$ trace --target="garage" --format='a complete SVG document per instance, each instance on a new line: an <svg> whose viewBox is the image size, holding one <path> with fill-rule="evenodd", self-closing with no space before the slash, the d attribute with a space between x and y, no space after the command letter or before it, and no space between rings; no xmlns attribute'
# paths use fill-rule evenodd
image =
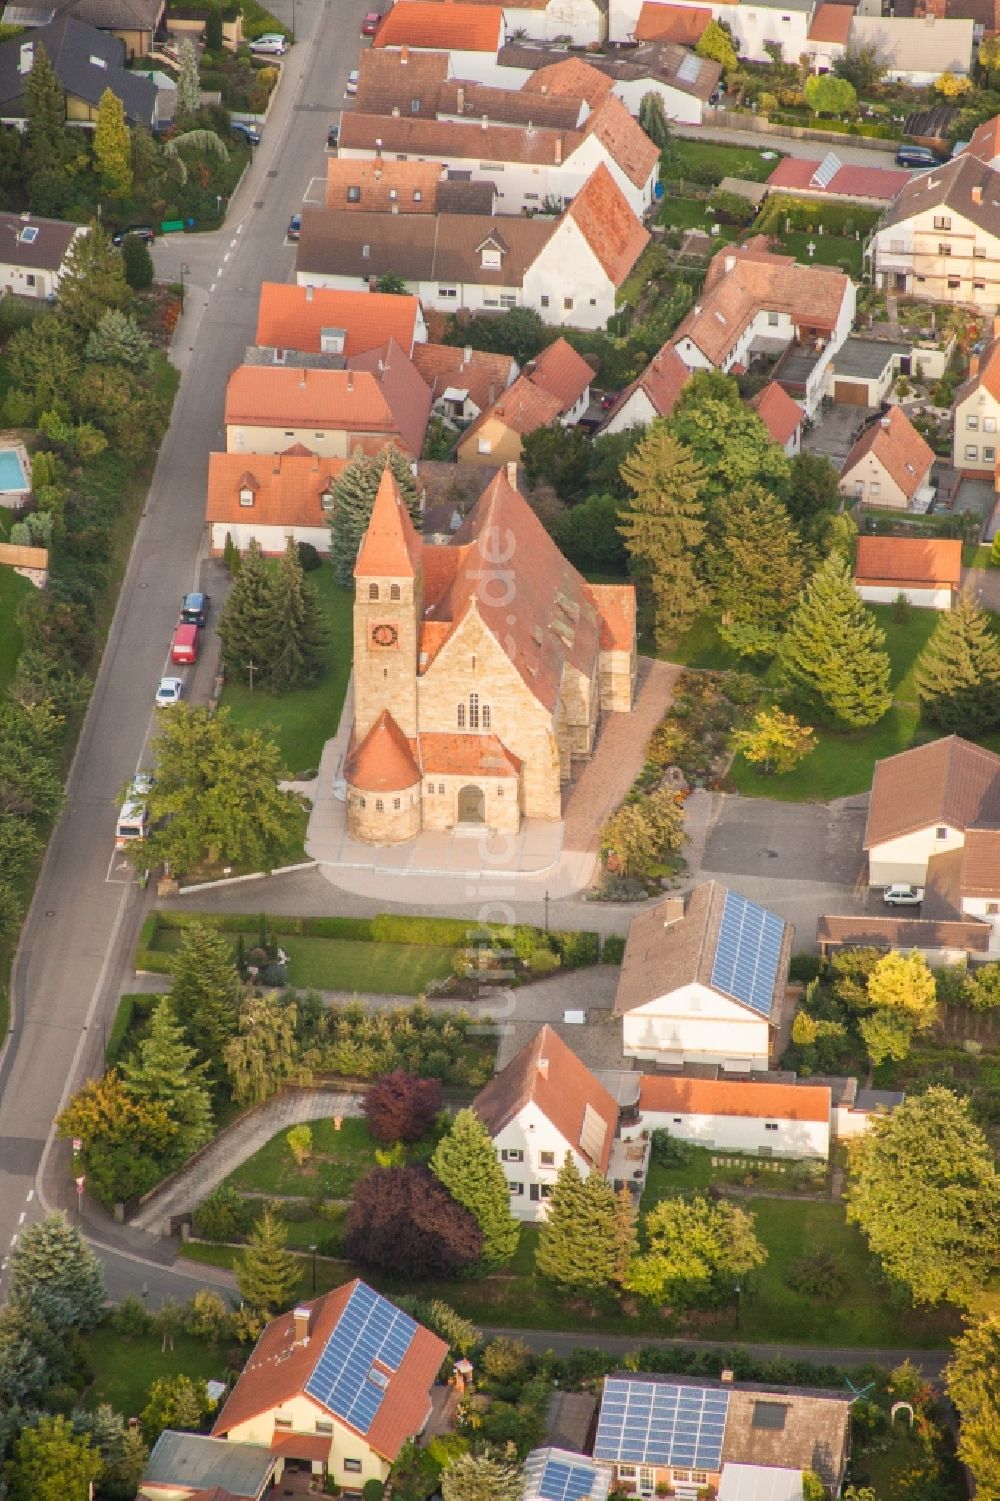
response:
<svg viewBox="0 0 1000 1501"><path fill-rule="evenodd" d="M835 403L867 407L869 403L869 390L867 382L855 382L843 380L836 380L834 384L833 398Z"/></svg>

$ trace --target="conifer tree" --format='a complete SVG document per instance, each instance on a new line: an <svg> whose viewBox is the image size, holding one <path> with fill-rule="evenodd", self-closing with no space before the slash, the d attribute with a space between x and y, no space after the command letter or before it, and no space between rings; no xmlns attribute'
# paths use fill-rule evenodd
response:
<svg viewBox="0 0 1000 1501"><path fill-rule="evenodd" d="M123 104L110 88L105 88L99 100L93 140L94 154L101 177L108 190L120 197L127 197L133 188L133 175L130 133L125 120Z"/></svg>
<svg viewBox="0 0 1000 1501"><path fill-rule="evenodd" d="M613 1189L599 1173L591 1172L583 1179L571 1154L567 1152L548 1202L546 1219L541 1228L536 1255L536 1269L540 1275L569 1290L592 1293L606 1287L615 1275L621 1227Z"/></svg>
<svg viewBox="0 0 1000 1501"><path fill-rule="evenodd" d="M148 289L153 283L155 271L153 260L147 246L138 234L130 232L126 236L121 247L124 275L128 286L134 290Z"/></svg>
<svg viewBox="0 0 1000 1501"><path fill-rule="evenodd" d="M385 466L388 461L407 508L415 522L419 522L420 511L412 474L407 459L393 445L388 445L375 458L358 453L333 482L330 511L331 539L331 554L336 580L343 587L353 587L353 572L359 548L370 519L372 509Z"/></svg>
<svg viewBox="0 0 1000 1501"><path fill-rule="evenodd" d="M249 1235L249 1243L239 1260L236 1271L238 1288L242 1299L253 1308L272 1315L289 1305L296 1295L301 1275L299 1263L293 1254L286 1250L287 1230L284 1222L267 1207Z"/></svg>
<svg viewBox="0 0 1000 1501"><path fill-rule="evenodd" d="M445 1501L518 1501L524 1492L524 1475L513 1444L508 1444L503 1455L488 1451L461 1454L448 1465L441 1477L441 1493Z"/></svg>
<svg viewBox="0 0 1000 1501"><path fill-rule="evenodd" d="M474 1217L483 1235L482 1262L493 1267L508 1261L517 1249L520 1231L518 1223L510 1213L510 1192L492 1140L482 1123L470 1107L458 1111L447 1134L441 1139L430 1161L430 1168L454 1199Z"/></svg>
<svg viewBox="0 0 1000 1501"><path fill-rule="evenodd" d="M240 568L223 610L219 625L222 659L227 670L242 681L250 681L252 662L254 682L259 681L259 675L265 668L263 643L271 616L273 592L273 577L264 560L259 543L253 538L241 559Z"/></svg>
<svg viewBox="0 0 1000 1501"><path fill-rule="evenodd" d="M26 168L29 179L41 172L59 170L66 153L66 98L57 78L47 51L44 45L35 43L33 64L24 89L27 120L26 143Z"/></svg>
<svg viewBox="0 0 1000 1501"><path fill-rule="evenodd" d="M327 636L314 588L305 580L294 538L289 537L273 583L270 606L270 618L266 625L264 647L266 685L274 692L282 693L313 683L323 673L326 663Z"/></svg>
<svg viewBox="0 0 1000 1501"><path fill-rule="evenodd" d="M131 295L125 279L121 253L111 243L109 236L95 225L89 232L74 239L65 257L65 270L58 287L58 305L63 317L81 339L85 339L110 308L123 308L129 301Z"/></svg>
<svg viewBox="0 0 1000 1501"><path fill-rule="evenodd" d="M655 631L657 646L667 645L692 620L704 602L705 592L697 567L697 554L705 533L702 504L697 497L705 472L687 448L673 437L663 423L654 423L646 437L621 466L621 476L633 493L619 525L633 571L651 592L655 606Z"/></svg>
<svg viewBox="0 0 1000 1501"><path fill-rule="evenodd" d="M244 986L234 964L232 943L219 932L202 923L182 930L178 950L175 956L170 999L176 1016L184 1030L188 1042L195 1048L200 1059L207 1063L208 1077L216 1084L226 1077L224 1054L225 1045L237 1032Z"/></svg>
<svg viewBox="0 0 1000 1501"><path fill-rule="evenodd" d="M847 562L832 554L820 566L802 595L781 642L778 657L785 681L797 700L816 713L850 729L871 725L883 716L891 704L890 665L883 632L857 596Z"/></svg>
<svg viewBox="0 0 1000 1501"><path fill-rule="evenodd" d="M637 1220L634 1203L628 1187L623 1186L615 1196L613 1275L613 1280L619 1285L623 1284L630 1263L638 1248Z"/></svg>
<svg viewBox="0 0 1000 1501"><path fill-rule="evenodd" d="M712 550L707 565L715 589L716 601L725 621L719 632L737 651L760 655L776 648L780 629L795 605L804 581L803 543L783 504L757 483L732 496L724 509L719 547Z"/></svg>
<svg viewBox="0 0 1000 1501"><path fill-rule="evenodd" d="M974 735L1000 722L1000 644L987 614L968 591L962 591L952 610L942 613L932 635L920 655L914 669L914 680L924 715L944 731Z"/></svg>
<svg viewBox="0 0 1000 1501"><path fill-rule="evenodd" d="M179 44L179 64L177 81L175 118L182 126L187 124L198 111L201 103L201 90L197 52L191 39L185 36Z"/></svg>
<svg viewBox="0 0 1000 1501"><path fill-rule="evenodd" d="M51 1294L58 1302L64 1328L74 1327L86 1331L96 1326L103 1313L105 1294L102 1264L85 1244L79 1232L61 1211L30 1226L22 1232L10 1261L10 1295L12 1303L34 1306L40 1293Z"/></svg>
<svg viewBox="0 0 1000 1501"><path fill-rule="evenodd" d="M136 1098L163 1103L176 1130L173 1146L176 1157L186 1158L211 1137L213 1130L212 1108L208 1086L205 1081L206 1064L196 1061L195 1049L185 1041L183 1028L178 1024L170 998L165 996L153 1010L149 1034L139 1043L137 1055L122 1062L121 1069L127 1092Z"/></svg>

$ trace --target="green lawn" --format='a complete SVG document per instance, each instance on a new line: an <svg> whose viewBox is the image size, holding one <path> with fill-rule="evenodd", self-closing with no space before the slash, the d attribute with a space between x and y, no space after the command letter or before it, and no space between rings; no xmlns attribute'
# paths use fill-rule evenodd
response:
<svg viewBox="0 0 1000 1501"><path fill-rule="evenodd" d="M263 1193L341 1198L348 1196L355 1181L375 1166L375 1144L363 1119L343 1118L340 1131L335 1131L332 1120L322 1119L310 1123L313 1136L312 1156L299 1169L287 1144L286 1131L277 1135L232 1173L225 1182L240 1189Z"/></svg>
<svg viewBox="0 0 1000 1501"><path fill-rule="evenodd" d="M162 1351L160 1338L153 1335L124 1338L107 1325L86 1336L87 1355L96 1373L96 1380L85 1396L86 1405L92 1410L105 1401L128 1418L139 1415L146 1404L149 1387L156 1378L185 1374L193 1378L222 1379L227 1366L223 1348L212 1348L202 1340L184 1335L177 1335L173 1350Z"/></svg>
<svg viewBox="0 0 1000 1501"><path fill-rule="evenodd" d="M856 279L861 279L864 240L857 240L852 236L842 236L794 231L779 235L780 247L802 264L814 263L843 269L842 261L848 263L851 275ZM812 243L815 248L812 258L808 255L806 246Z"/></svg>
<svg viewBox="0 0 1000 1501"><path fill-rule="evenodd" d="M295 778L317 769L324 743L336 732L351 670L352 646L353 593L336 586L331 566L325 565L306 576L317 591L330 637L330 665L326 675L316 686L281 696L273 696L238 683L230 683L225 687L222 703L230 709L233 723L243 728L267 729L280 747L287 776Z"/></svg>
<svg viewBox="0 0 1000 1501"><path fill-rule="evenodd" d="M775 151L771 159L766 159L760 151L738 146L729 146L713 142L674 138L671 142L669 155L666 164L661 157L661 176L669 180L682 179L694 169L702 174L706 168L711 170L715 184L727 176L761 182L765 181L774 170L783 153Z"/></svg>
<svg viewBox="0 0 1000 1501"><path fill-rule="evenodd" d="M450 947L299 936L279 933L279 942L289 957L289 979L296 987L405 996L422 994L431 981L447 977L452 971L454 952ZM181 946L182 930L158 927L153 942L153 951L174 952ZM246 945L252 948L252 936Z"/></svg>
<svg viewBox="0 0 1000 1501"><path fill-rule="evenodd" d="M0 565L0 694L4 691L12 679L23 642L23 636L17 621L17 611L23 599L29 595L33 587L29 580L16 573L12 567Z"/></svg>

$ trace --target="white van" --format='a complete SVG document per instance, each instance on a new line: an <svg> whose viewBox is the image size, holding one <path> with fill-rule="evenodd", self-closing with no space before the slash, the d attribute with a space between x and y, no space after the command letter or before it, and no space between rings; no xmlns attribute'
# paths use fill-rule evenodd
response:
<svg viewBox="0 0 1000 1501"><path fill-rule="evenodd" d="M117 849L122 849L134 842L145 838L148 826L148 811L145 799L150 789L152 780L148 773L140 773L134 778L119 813L116 828L115 844Z"/></svg>

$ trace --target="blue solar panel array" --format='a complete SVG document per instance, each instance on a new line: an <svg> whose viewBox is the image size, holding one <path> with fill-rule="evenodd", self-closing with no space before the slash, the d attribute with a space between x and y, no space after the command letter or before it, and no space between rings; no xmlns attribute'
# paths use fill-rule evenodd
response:
<svg viewBox="0 0 1000 1501"><path fill-rule="evenodd" d="M393 1372L398 1370L418 1327L412 1319L362 1282L354 1290L305 1387L306 1392L360 1432L367 1433L385 1396L388 1381L384 1373L372 1368L376 1360Z"/></svg>
<svg viewBox="0 0 1000 1501"><path fill-rule="evenodd" d="M769 911L729 889L726 894L711 976L712 986L749 1006L763 1016L770 1016L784 932L784 922Z"/></svg>
<svg viewBox="0 0 1000 1501"><path fill-rule="evenodd" d="M594 1466L587 1464L572 1464L563 1460L547 1459L537 1489L538 1501L584 1501L592 1496L595 1473Z"/></svg>
<svg viewBox="0 0 1000 1501"><path fill-rule="evenodd" d="M714 1388L609 1378L605 1383L594 1451L595 1460L703 1469L719 1471L730 1392Z"/></svg>

